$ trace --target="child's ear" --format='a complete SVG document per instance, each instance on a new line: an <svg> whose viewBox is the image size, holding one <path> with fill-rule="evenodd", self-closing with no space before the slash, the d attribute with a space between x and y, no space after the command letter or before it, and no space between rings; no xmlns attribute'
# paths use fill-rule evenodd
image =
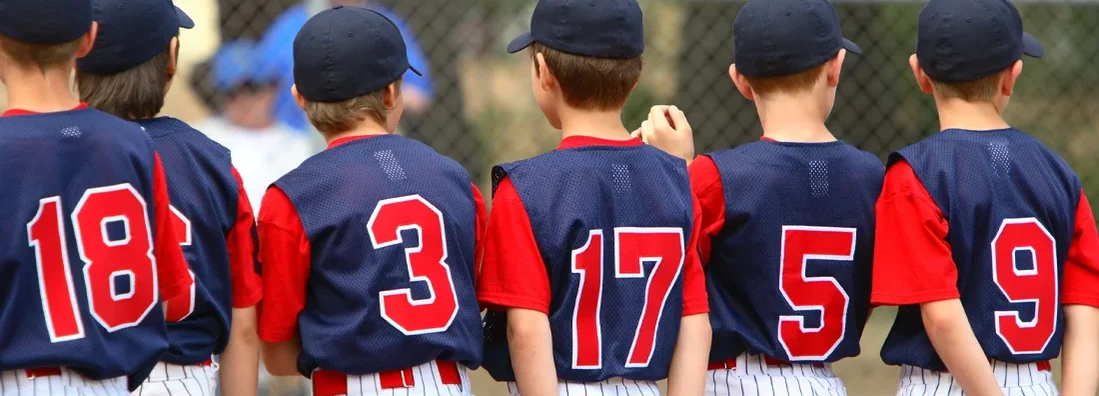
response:
<svg viewBox="0 0 1099 396"><path fill-rule="evenodd" d="M741 94L747 99L751 101L755 101L755 96L749 83L748 82L747 78L738 72L735 64L731 64L729 68L729 76Z"/></svg>
<svg viewBox="0 0 1099 396"><path fill-rule="evenodd" d="M90 29L81 39L81 43L77 52L77 58L82 58L88 55L93 50L98 33L98 22L93 21Z"/></svg>
<svg viewBox="0 0 1099 396"><path fill-rule="evenodd" d="M383 96L383 104L387 109L391 109L395 108L398 102L401 98L401 90L399 87L397 81L386 86L385 90L385 94Z"/></svg>
<svg viewBox="0 0 1099 396"><path fill-rule="evenodd" d="M837 55L828 63L826 75L827 81L829 87L837 87L839 83L843 64L847 53L846 49L841 49Z"/></svg>
<svg viewBox="0 0 1099 396"><path fill-rule="evenodd" d="M909 64L917 84L922 91L927 94L933 94L933 88L929 77L925 74L920 65L917 56L914 54L909 57Z"/></svg>
<svg viewBox="0 0 1099 396"><path fill-rule="evenodd" d="M1021 60L1014 63L1011 68L1004 73L1004 77L1001 84L1001 93L1005 96L1012 96L1017 81L1023 70L1023 63Z"/></svg>
<svg viewBox="0 0 1099 396"><path fill-rule="evenodd" d="M297 88L295 83L291 88L291 92L292 96L297 104L303 111L306 110L306 101L304 97L300 93Z"/></svg>
<svg viewBox="0 0 1099 396"><path fill-rule="evenodd" d="M538 52L535 56L535 66L537 69L536 75L539 80L539 84L542 89L546 91L551 91L556 86L556 82L555 78L550 71L546 63L544 55Z"/></svg>
<svg viewBox="0 0 1099 396"><path fill-rule="evenodd" d="M170 77L176 75L178 64L178 57L179 41L178 37L173 37L169 44L169 63L166 71Z"/></svg>

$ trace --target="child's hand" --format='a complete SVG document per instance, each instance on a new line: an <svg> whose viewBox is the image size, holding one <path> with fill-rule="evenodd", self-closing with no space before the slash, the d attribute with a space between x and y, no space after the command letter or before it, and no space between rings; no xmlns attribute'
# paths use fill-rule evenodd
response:
<svg viewBox="0 0 1099 396"><path fill-rule="evenodd" d="M675 106L653 106L650 112L648 120L644 121L639 129L633 132L633 137L641 137L645 143L660 149L670 154L683 159L689 163L693 160L695 153L692 129L684 113Z"/></svg>

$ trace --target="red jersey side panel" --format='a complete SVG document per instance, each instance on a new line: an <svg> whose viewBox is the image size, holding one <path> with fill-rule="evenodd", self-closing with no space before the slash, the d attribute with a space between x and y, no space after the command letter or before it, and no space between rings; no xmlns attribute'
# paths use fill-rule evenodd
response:
<svg viewBox="0 0 1099 396"><path fill-rule="evenodd" d="M258 323L258 334L261 339L268 342L282 342L292 339L297 329L297 316L304 309L306 289L309 280L310 266L310 245L298 215L288 197L277 187L271 187L264 196L258 221L260 248L259 258L263 268L263 281L266 294L261 307Z"/></svg>
<svg viewBox="0 0 1099 396"><path fill-rule="evenodd" d="M250 307L256 305L262 297L262 282L256 268L257 233L255 222L255 216L244 188L244 184L237 170L233 168L232 173L238 183L239 188L236 223L227 235L227 244L229 252L231 277L232 283L233 307L238 308Z"/></svg>
<svg viewBox="0 0 1099 396"><path fill-rule="evenodd" d="M1062 304L1068 305L1075 304L1099 307L1099 238L1096 231L1096 223L1091 206L1085 194L1081 192L1080 202L1077 209L1076 229L1065 265L1064 280L1062 291Z"/></svg>
<svg viewBox="0 0 1099 396"><path fill-rule="evenodd" d="M483 307L496 308L519 308L533 310L549 314L551 294L548 276L531 227L530 220L519 196L510 180L506 177L498 183L493 201L493 208L490 215L485 244L486 252L478 285L478 298Z"/></svg>

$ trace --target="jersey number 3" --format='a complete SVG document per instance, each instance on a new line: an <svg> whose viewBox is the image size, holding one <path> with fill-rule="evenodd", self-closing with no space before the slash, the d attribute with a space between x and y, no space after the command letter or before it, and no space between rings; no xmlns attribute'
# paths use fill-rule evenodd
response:
<svg viewBox="0 0 1099 396"><path fill-rule="evenodd" d="M70 216L80 258L84 264L82 269L89 310L96 321L110 333L139 324L157 303L157 281L146 202L129 183L86 190ZM40 199L37 215L27 224L29 244L34 250L43 310L51 342L69 341L83 338L85 333L76 298L76 292L67 249L65 224L60 196ZM110 236L108 230L111 224L121 224L122 233Z"/></svg>
<svg viewBox="0 0 1099 396"><path fill-rule="evenodd" d="M790 361L813 360L826 360L843 339L846 329L846 317L850 300L849 295L833 276L808 276L808 261L814 260L853 261L855 252L856 229L800 226L784 226L780 264L779 289L789 306L796 311L818 311L820 316L819 326L813 327L807 326L803 315L780 315L777 334L779 342L787 354Z"/></svg>
<svg viewBox="0 0 1099 396"><path fill-rule="evenodd" d="M385 320L406 335L428 334L447 331L458 312L457 297L450 268L446 261L448 255L444 219L441 211L418 194L379 201L367 225L373 248L378 249L403 244L401 232L407 230L417 230L419 242L418 246L403 249L410 280L425 282L430 296L424 299L414 299L410 288L387 290L379 293L380 314Z"/></svg>
<svg viewBox="0 0 1099 396"><path fill-rule="evenodd" d="M1013 354L1035 354L1044 352L1055 332L1059 309L1056 241L1046 228L1034 218L1004 220L996 236L991 243L993 279L1004 296L1012 303L1024 303L1033 304L1033 317L1026 322L1019 311L995 311L995 330ZM1022 269L1016 259L1021 255L1028 256L1032 267Z"/></svg>
<svg viewBox="0 0 1099 396"><path fill-rule="evenodd" d="M683 231L679 228L643 228L622 227L614 229L615 260L614 269L615 279L632 278L646 279L643 263L652 262L656 263L647 279L642 312L637 325L625 367L647 367L654 352L659 323L670 292L683 267L685 254ZM597 369L602 367L602 346L601 317L604 258L603 230L591 230L584 246L572 251L572 272L580 275L580 286L573 313L573 367L577 369ZM628 303L623 301L611 301L614 305Z"/></svg>

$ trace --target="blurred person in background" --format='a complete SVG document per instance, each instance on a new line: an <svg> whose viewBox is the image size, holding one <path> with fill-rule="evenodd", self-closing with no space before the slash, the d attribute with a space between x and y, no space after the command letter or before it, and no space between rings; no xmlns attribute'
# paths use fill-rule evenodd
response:
<svg viewBox="0 0 1099 396"><path fill-rule="evenodd" d="M290 92L290 88L293 84L293 71L292 48L294 39L311 15L321 11L325 8L339 6L360 6L369 8L383 15L395 24L405 40L410 64L420 65L421 76L410 72L405 74L402 86L406 112L414 115L423 114L431 105L434 95L434 88L429 70L427 58L409 28L400 17L391 10L366 0L307 0L302 4L288 9L275 19L264 35L259 48L262 56L267 59L281 78L278 94L273 105L274 117L281 122L297 130L305 131L311 128L304 113L295 102ZM313 7L319 3L322 7Z"/></svg>
<svg viewBox="0 0 1099 396"><path fill-rule="evenodd" d="M258 212L263 195L267 187L280 177L296 167L318 150L313 141L277 120L270 110L274 102L281 82L279 74L257 55L256 43L248 41L227 42L221 47L211 63L213 86L226 98L218 105L217 114L195 125L215 141L230 149L233 155L233 162L242 177L253 208Z"/></svg>

